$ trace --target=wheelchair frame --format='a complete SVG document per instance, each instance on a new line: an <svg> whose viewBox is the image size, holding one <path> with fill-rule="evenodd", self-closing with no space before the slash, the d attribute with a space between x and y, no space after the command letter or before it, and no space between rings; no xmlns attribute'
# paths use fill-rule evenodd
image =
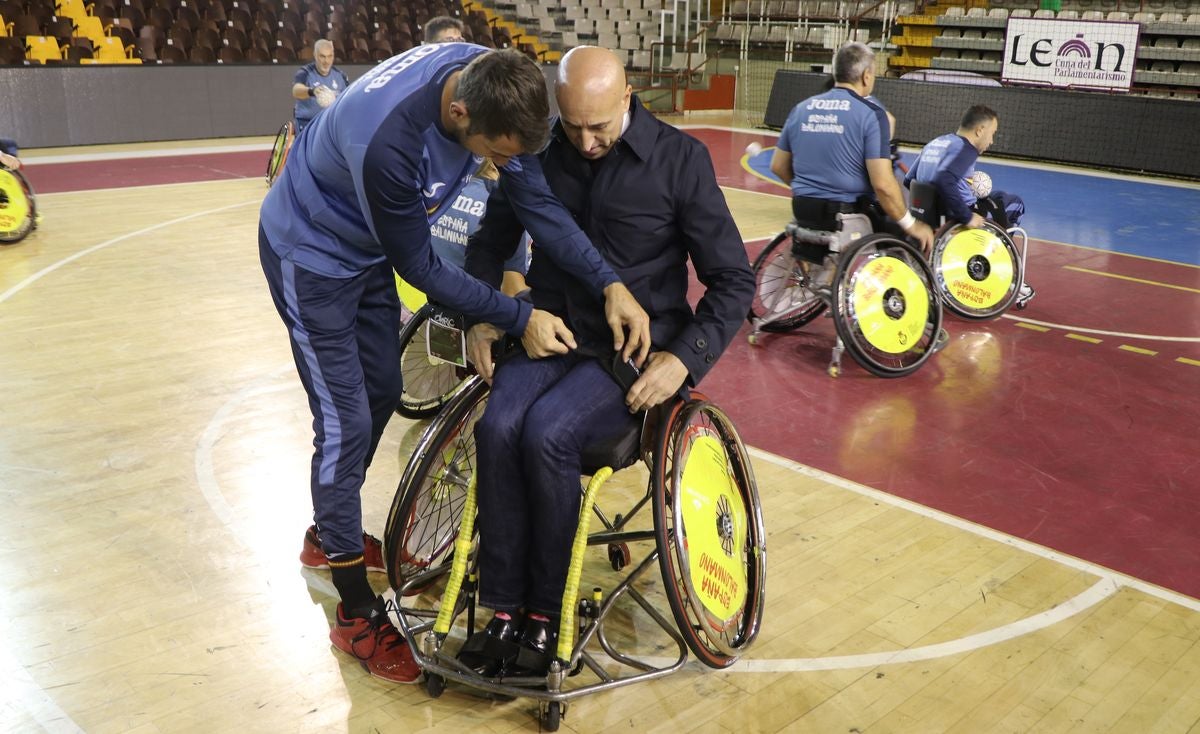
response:
<svg viewBox="0 0 1200 734"><path fill-rule="evenodd" d="M265 178L268 188L272 186L285 165L296 135L295 126L293 120L287 120L281 126L275 138L267 164Z"/></svg>
<svg viewBox="0 0 1200 734"><path fill-rule="evenodd" d="M868 371L880 377L900 377L915 371L932 355L942 319L941 301L934 296L934 274L919 251L909 243L886 233L872 233L869 220L864 214L838 214L838 231L813 230L792 223L767 245L752 264L756 279L756 297L748 317L752 327L748 342L758 345L760 332L781 333L798 329L826 311L832 316L837 334L827 372L834 378L841 374L841 357L845 350ZM767 294L767 277L783 281ZM916 329L913 316L920 316L921 330ZM877 258L890 258L893 262L879 265Z"/></svg>
<svg viewBox="0 0 1200 734"><path fill-rule="evenodd" d="M0 245L16 244L37 228L37 220L36 195L25 177L18 170L0 166L0 193L4 198L3 204L0 208ZM14 201L13 195L24 197L22 201Z"/></svg>
<svg viewBox="0 0 1200 734"><path fill-rule="evenodd" d="M539 720L549 730L555 730L570 701L585 695L667 676L683 667L691 651L709 667L726 668L748 649L757 635L765 602L765 531L752 470L743 444L725 414L702 397L675 402L641 427L639 445L627 448L626 455L606 457L619 469L641 459L652 466L646 492L626 514L609 519L595 504L596 495L615 469L610 465L595 470L584 492L563 602L557 653L546 676L483 679L443 650L455 620L465 612L468 633L475 630L474 534L474 467L457 454L474 452L471 430L485 403L489 387L476 375L426 429L407 467L389 515L385 541L390 581L396 592L398 624L424 673L427 693L439 697L448 679L499 696L534 698L539 702ZM732 536L741 533L746 589L740 605L720 635L708 631L715 628L686 571L689 561L681 503L672 501L694 448L714 449L707 437L719 444L740 500L744 527L738 528L732 512L722 515ZM618 602L627 597L676 645L676 654L665 659L647 659L619 649L605 632L605 622ZM656 547L633 566L633 570L604 597L597 586L591 599L577 599L584 552L588 545L607 545L609 562L617 572L630 563L628 543L653 540ZM658 560L675 625L634 586ZM405 601L445 576L447 581L436 613ZM423 494L435 538L421 534L422 553L409 553L410 534L424 519L413 516ZM654 530L630 528L630 520L650 502L655 508ZM616 665L633 671L623 675L607 670L590 646L594 642ZM567 689L567 678L587 668L597 681ZM426 485L427 474L439 464L448 467L436 484ZM692 544L702 546L703 527L693 526ZM604 529L589 535L590 516L598 517ZM460 524L454 527L452 548L448 520L457 513Z"/></svg>

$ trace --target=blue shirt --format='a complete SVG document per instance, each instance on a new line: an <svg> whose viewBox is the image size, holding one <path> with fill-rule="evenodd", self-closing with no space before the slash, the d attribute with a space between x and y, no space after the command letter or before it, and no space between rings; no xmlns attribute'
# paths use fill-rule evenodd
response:
<svg viewBox="0 0 1200 734"><path fill-rule="evenodd" d="M15 140L4 138L0 138L0 152L16 157L19 152L19 148Z"/></svg>
<svg viewBox="0 0 1200 734"><path fill-rule="evenodd" d="M882 158L890 159L890 128L884 108L872 99L864 98L847 88L835 87L829 91L802 101L789 114L777 144L778 149L791 153L793 175L791 186L793 195L851 203L865 195L874 195L865 164L867 160Z"/></svg>
<svg viewBox="0 0 1200 734"><path fill-rule="evenodd" d="M931 141L925 146L904 178L906 188L913 180L934 185L938 193L939 208L954 220L965 223L969 221L977 198L966 180L974 174L974 167L979 155L978 150L966 139L956 134L946 134Z"/></svg>
<svg viewBox="0 0 1200 734"><path fill-rule="evenodd" d="M474 176L460 192L451 206L443 211L441 215L431 226L431 241L434 251L442 258L461 268L464 264L468 237L476 231L486 210L488 199L498 182ZM520 248L504 265L504 270L526 273L528 265L528 245Z"/></svg>
<svg viewBox="0 0 1200 734"><path fill-rule="evenodd" d="M419 46L380 64L359 79L296 138L287 164L263 201L259 221L275 254L302 268L330 278L349 278L388 260L401 277L432 300L494 324L515 335L523 331L532 307L504 296L436 256L430 244L430 225L448 209L482 163L441 126L442 92L447 79L488 49L464 43ZM527 155L511 159L499 172L522 222L541 247L554 253L568 270L596 294L618 279L547 187L537 157Z"/></svg>
<svg viewBox="0 0 1200 734"><path fill-rule="evenodd" d="M294 76L294 83L303 85L310 88L319 84L327 87L339 95L349 86L349 81L345 74L335 66L331 67L329 74L324 76L317 71L315 63L309 63L299 69ZM294 115L298 129L303 129L322 109L313 96L305 99L295 101Z"/></svg>

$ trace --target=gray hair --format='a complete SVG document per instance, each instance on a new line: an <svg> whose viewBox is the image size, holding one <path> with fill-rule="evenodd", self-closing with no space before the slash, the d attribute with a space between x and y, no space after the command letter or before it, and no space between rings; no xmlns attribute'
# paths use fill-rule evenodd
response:
<svg viewBox="0 0 1200 734"><path fill-rule="evenodd" d="M851 42L844 45L838 50L834 60L834 77L836 82L840 84L845 83L855 84L860 82L866 71L874 65L874 52L864 44L859 42Z"/></svg>
<svg viewBox="0 0 1200 734"><path fill-rule="evenodd" d="M313 46L313 52L315 57L319 53L321 49L326 48L333 49L333 45L332 41L325 39L318 39Z"/></svg>

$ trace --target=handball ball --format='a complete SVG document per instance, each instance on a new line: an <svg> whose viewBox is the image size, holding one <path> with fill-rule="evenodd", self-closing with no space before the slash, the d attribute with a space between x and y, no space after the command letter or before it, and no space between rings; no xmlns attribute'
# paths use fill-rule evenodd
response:
<svg viewBox="0 0 1200 734"><path fill-rule="evenodd" d="M751 157L755 156L762 152L763 146L757 142L751 142L745 149L746 154Z"/></svg>
<svg viewBox="0 0 1200 734"><path fill-rule="evenodd" d="M992 181L989 175L981 171L976 171L967 181L976 197L981 199L986 197L992 192Z"/></svg>
<svg viewBox="0 0 1200 734"><path fill-rule="evenodd" d="M325 108L331 105L336 98L336 93L325 87L321 86L316 90L315 97L318 104L321 108Z"/></svg>

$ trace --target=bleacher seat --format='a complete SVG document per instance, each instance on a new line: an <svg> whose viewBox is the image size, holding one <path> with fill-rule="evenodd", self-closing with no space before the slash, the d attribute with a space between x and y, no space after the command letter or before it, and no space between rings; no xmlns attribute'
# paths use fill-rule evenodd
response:
<svg viewBox="0 0 1200 734"><path fill-rule="evenodd" d="M56 39L44 36L27 36L25 41L26 49L26 59L41 63L63 61L64 55Z"/></svg>
<svg viewBox="0 0 1200 734"><path fill-rule="evenodd" d="M1118 11L1114 10L1107 13L1106 20L1111 21L1126 21L1130 20L1130 13L1123 11Z"/></svg>
<svg viewBox="0 0 1200 734"><path fill-rule="evenodd" d="M1079 15L1078 11L1071 9L1065 9L1058 12L1057 18L1060 20L1075 19L1079 19Z"/></svg>
<svg viewBox="0 0 1200 734"><path fill-rule="evenodd" d="M947 8L944 15L948 18L965 17L966 14L964 8L957 6L952 6Z"/></svg>
<svg viewBox="0 0 1200 734"><path fill-rule="evenodd" d="M104 38L101 43L95 44L93 57L102 63L122 63L132 56L131 49L127 49L122 42L120 38L110 36Z"/></svg>
<svg viewBox="0 0 1200 734"><path fill-rule="evenodd" d="M1002 7L992 7L988 12L988 17L993 18L1007 19L1009 16L1009 9Z"/></svg>
<svg viewBox="0 0 1200 734"><path fill-rule="evenodd" d="M1086 21L1101 21L1105 20L1105 13L1097 10L1090 10L1082 13L1080 19Z"/></svg>

